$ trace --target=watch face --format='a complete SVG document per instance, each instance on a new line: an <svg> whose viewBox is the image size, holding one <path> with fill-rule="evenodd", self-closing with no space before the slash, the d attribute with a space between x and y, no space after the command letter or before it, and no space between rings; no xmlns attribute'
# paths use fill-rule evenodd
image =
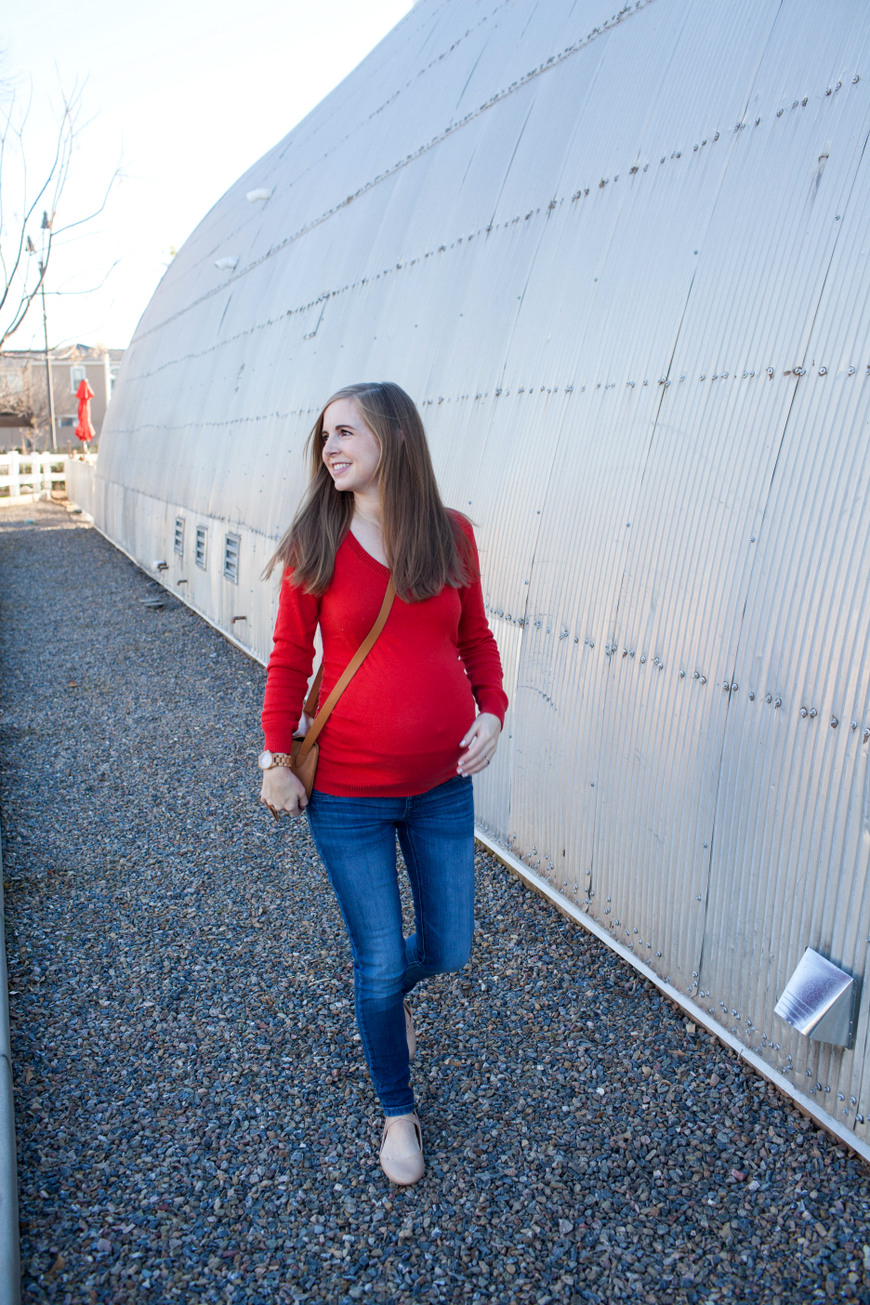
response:
<svg viewBox="0 0 870 1305"><path fill-rule="evenodd" d="M273 765L273 756L272 752L268 750L264 750L260 755L258 759L258 765L263 770L271 768Z"/></svg>

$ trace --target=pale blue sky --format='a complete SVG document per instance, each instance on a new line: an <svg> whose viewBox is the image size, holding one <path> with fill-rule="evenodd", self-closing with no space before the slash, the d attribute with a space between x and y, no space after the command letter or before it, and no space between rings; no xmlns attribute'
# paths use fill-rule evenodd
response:
<svg viewBox="0 0 870 1305"><path fill-rule="evenodd" d="M124 174L102 215L54 246L47 284L50 342L125 347L171 255L224 191L258 158L287 133L412 8L411 0L209 0L154 0L137 6L97 0L83 7L60 0L22 0L5 8L0 44L0 79L24 101L32 93L28 157L33 185L53 139L61 86L67 91L85 79L82 131L60 218L76 219L96 207L117 164ZM22 330L6 343L9 348L42 348L42 315L34 313ZM115 260L119 262L102 289L86 294L55 293L97 287ZM4 208L13 200L11 178L4 187Z"/></svg>

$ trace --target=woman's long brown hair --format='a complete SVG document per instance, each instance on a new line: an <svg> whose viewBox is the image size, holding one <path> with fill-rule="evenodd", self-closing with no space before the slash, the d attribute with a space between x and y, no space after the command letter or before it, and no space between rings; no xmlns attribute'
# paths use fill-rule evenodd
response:
<svg viewBox="0 0 870 1305"><path fill-rule="evenodd" d="M309 488L294 518L263 573L268 577L277 565L291 569L294 583L315 594L323 594L332 579L336 552L350 526L354 509L353 493L337 490L322 458L323 422L325 410L337 399L352 399L380 445L378 478L385 552L398 596L406 601L419 601L436 595L445 585L460 588L478 575L472 547L458 514L448 512L441 501L421 418L411 398L395 382L360 383L340 389L325 404L311 432L306 446L310 464Z"/></svg>

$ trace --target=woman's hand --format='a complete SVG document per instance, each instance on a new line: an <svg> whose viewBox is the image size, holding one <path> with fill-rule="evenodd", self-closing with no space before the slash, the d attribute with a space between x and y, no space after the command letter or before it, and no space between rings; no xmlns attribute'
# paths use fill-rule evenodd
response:
<svg viewBox="0 0 870 1305"><path fill-rule="evenodd" d="M464 776L472 775L487 767L495 752L502 726L497 716L481 711L461 742L460 746L467 749L460 757L457 768L458 774Z"/></svg>
<svg viewBox="0 0 870 1305"><path fill-rule="evenodd" d="M276 765L263 772L260 800L271 810L276 819L282 810L293 816L301 815L308 802L304 786L288 767Z"/></svg>

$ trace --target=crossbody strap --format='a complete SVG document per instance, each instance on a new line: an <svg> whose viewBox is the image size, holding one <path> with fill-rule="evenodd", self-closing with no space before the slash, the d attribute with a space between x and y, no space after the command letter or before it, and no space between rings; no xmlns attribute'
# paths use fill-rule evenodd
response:
<svg viewBox="0 0 870 1305"><path fill-rule="evenodd" d="M300 763L307 755L327 721L330 714L341 695L371 650L383 629L396 595L392 577L390 577L379 614L371 630L359 647L331 692L309 729L299 750L298 759ZM310 704L312 709L316 706L323 670L321 665L305 706L306 714L310 714L308 710Z"/></svg>

